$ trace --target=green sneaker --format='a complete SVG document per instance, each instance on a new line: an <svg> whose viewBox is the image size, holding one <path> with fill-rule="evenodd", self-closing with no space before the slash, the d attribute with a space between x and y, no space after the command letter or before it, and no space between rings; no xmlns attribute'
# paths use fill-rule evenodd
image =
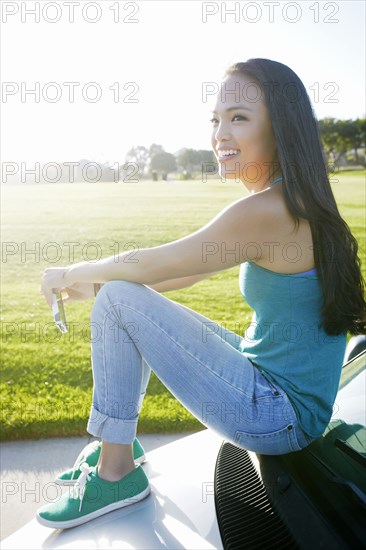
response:
<svg viewBox="0 0 366 550"><path fill-rule="evenodd" d="M81 472L78 482L56 502L43 506L37 513L37 520L43 525L51 528L62 529L71 528L82 524L109 512L135 503L147 497L151 491L148 479L141 465L135 465L135 469L125 476L119 482L111 482L101 479L98 475L98 467L90 467L84 462L81 466Z"/></svg>
<svg viewBox="0 0 366 550"><path fill-rule="evenodd" d="M80 453L77 458L73 467L60 474L55 480L55 484L67 486L75 485L80 475L80 466L84 461L90 466L96 466L100 455L102 442L95 440L87 445ZM146 461L144 450L141 444L136 437L133 442L133 455L135 463L140 464Z"/></svg>

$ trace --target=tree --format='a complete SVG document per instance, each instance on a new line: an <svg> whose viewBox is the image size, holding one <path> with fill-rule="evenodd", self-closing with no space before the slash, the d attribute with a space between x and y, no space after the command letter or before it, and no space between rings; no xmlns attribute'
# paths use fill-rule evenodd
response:
<svg viewBox="0 0 366 550"><path fill-rule="evenodd" d="M158 144L153 143L150 147L149 150L149 155L150 159L156 154L165 152L165 150L163 146Z"/></svg>
<svg viewBox="0 0 366 550"><path fill-rule="evenodd" d="M357 128L352 120L338 120L336 126L338 132L341 149L341 154L344 154L353 147L355 133L357 132Z"/></svg>
<svg viewBox="0 0 366 550"><path fill-rule="evenodd" d="M319 121L319 127L323 143L325 150L328 155L331 153L339 150L339 135L337 129L336 122L336 118L325 118Z"/></svg>
<svg viewBox="0 0 366 550"><path fill-rule="evenodd" d="M151 159L150 166L151 171L156 170L156 171L166 175L166 176L171 172L175 171L177 167L176 164L176 160L173 154L165 152L158 153L154 154Z"/></svg>
<svg viewBox="0 0 366 550"><path fill-rule="evenodd" d="M356 119L353 124L354 131L352 137L352 147L355 152L355 159L357 165L359 163L358 148L365 147L366 141L366 119Z"/></svg>
<svg viewBox="0 0 366 550"><path fill-rule="evenodd" d="M331 154L338 157L343 155L352 148L355 153L355 160L357 164L359 162L358 153L358 149L365 145L365 139L366 119L346 120L339 120L332 118L326 118L318 121L322 140L327 155Z"/></svg>
<svg viewBox="0 0 366 550"><path fill-rule="evenodd" d="M143 146L139 145L132 148L127 152L125 159L125 164L133 164L137 165L138 169L139 175L143 174L149 159L149 150Z"/></svg>
<svg viewBox="0 0 366 550"><path fill-rule="evenodd" d="M183 148L176 153L176 159L178 167L180 170L186 173L191 177L192 172L196 169L199 163L199 158L198 151L191 149L187 148Z"/></svg>
<svg viewBox="0 0 366 550"><path fill-rule="evenodd" d="M202 172L203 167L203 163L205 163L205 167L204 169L206 173L212 172L213 171L214 172L218 170L217 162L213 151L211 150L199 150L198 153L199 153L200 161L200 168ZM206 163L209 163L210 167L210 170L207 170L208 167ZM213 164L216 164L216 168L213 168ZM211 168L212 166L213 170Z"/></svg>
<svg viewBox="0 0 366 550"><path fill-rule="evenodd" d="M209 150L198 150L183 148L176 153L176 156L178 167L183 170L187 177L187 179L192 176L193 172L202 172L203 167L203 163L214 163L215 161L213 151Z"/></svg>

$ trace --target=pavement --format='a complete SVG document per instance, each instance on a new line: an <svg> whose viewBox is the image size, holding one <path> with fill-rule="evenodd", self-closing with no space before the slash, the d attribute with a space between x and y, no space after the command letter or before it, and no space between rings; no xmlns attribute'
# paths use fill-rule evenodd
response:
<svg viewBox="0 0 366 550"><path fill-rule="evenodd" d="M0 452L1 478L0 540L4 539L22 527L34 518L36 510L44 504L57 498L60 488L54 482L55 477L61 472L71 467L82 448L95 438L89 437L80 437L76 438L60 438L2 443ZM196 432L185 432L177 434L153 434L137 435L146 452L148 452Z"/></svg>

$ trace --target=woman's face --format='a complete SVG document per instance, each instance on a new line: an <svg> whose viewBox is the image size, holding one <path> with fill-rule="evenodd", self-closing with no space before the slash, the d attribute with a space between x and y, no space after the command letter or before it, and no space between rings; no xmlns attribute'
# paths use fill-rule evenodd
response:
<svg viewBox="0 0 366 550"><path fill-rule="evenodd" d="M245 183L248 189L258 191L265 187L279 175L280 169L277 160L277 149L267 108L264 101L264 95L258 83L249 77L237 74L229 76L225 79L217 96L216 103L212 112L212 146L219 165L220 175L224 178L240 180Z"/></svg>

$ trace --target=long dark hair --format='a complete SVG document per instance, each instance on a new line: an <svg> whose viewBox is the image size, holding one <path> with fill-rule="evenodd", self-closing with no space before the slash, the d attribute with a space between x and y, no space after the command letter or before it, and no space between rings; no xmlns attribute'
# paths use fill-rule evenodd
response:
<svg viewBox="0 0 366 550"><path fill-rule="evenodd" d="M326 163L322 150L319 126L304 85L298 76L287 65L268 59L256 58L230 65L224 76L239 74L252 78L261 88L269 114L277 146L278 160L282 172L284 197L288 208L298 226L300 218L307 219L310 224L313 241L315 262L323 295L322 314L323 329L329 334L336 335L349 331L352 335L366 332L364 288L357 242L350 229L339 213L329 181Z"/></svg>

